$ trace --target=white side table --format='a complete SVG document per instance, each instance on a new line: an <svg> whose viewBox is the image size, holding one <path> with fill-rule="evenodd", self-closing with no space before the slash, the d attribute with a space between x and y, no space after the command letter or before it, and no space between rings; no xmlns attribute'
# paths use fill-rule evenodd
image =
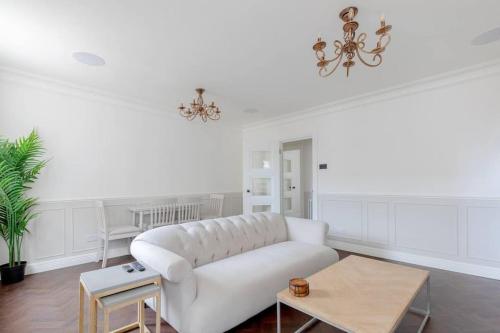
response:
<svg viewBox="0 0 500 333"><path fill-rule="evenodd" d="M80 307L79 312L79 333L83 333L84 321L84 302L86 294L89 301L89 311L88 332L93 333L97 333L97 302L103 297L151 284L161 287L161 275L148 266L144 265L145 269L143 272L135 271L128 273L121 267L121 265L111 267L82 273L80 277L79 300ZM160 311L156 311L156 316L157 322L156 331L159 332ZM127 326L128 330L139 327L139 322ZM161 299L159 295L155 298L158 310Z"/></svg>

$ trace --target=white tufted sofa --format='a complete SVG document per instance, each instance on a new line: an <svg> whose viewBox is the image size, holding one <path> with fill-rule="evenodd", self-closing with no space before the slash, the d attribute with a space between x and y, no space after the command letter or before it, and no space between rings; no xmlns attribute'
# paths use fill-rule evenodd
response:
<svg viewBox="0 0 500 333"><path fill-rule="evenodd" d="M131 253L138 260L160 272L163 278L161 316L180 333L218 333L228 330L275 303L277 292L287 287L290 278L310 275L338 261L338 255L336 251L324 245L328 227L325 223L295 218L283 218L280 214L268 213L257 213L247 216L237 216L162 227L145 232L135 238L131 245Z"/></svg>

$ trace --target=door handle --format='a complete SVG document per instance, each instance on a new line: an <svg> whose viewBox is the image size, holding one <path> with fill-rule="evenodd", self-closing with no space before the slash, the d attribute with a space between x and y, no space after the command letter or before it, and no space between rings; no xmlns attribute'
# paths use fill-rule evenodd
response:
<svg viewBox="0 0 500 333"><path fill-rule="evenodd" d="M246 191L246 193L250 193L251 192L248 188Z"/></svg>
<svg viewBox="0 0 500 333"><path fill-rule="evenodd" d="M292 189L295 189L297 187L293 186L292 185Z"/></svg>

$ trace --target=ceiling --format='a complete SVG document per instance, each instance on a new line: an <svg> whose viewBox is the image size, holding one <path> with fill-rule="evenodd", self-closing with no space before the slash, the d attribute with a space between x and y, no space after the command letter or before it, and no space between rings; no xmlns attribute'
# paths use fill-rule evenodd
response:
<svg viewBox="0 0 500 333"><path fill-rule="evenodd" d="M426 77L500 58L500 41L481 46L471 46L471 40L479 34L500 26L500 0L467 1L447 0L422 1L418 0L342 1L322 0L260 0L238 1L151 0L143 1L121 0L30 0L1 0L0 5L0 65L50 77L133 99L166 112L175 112L178 104L192 99L198 86L206 88L208 97L223 107L223 119L229 123L246 124ZM328 43L342 36L338 12L349 5L358 6L359 32L368 32L368 46L372 47L379 17L383 11L388 23L393 25L392 41L385 54L383 65L372 69L360 65L353 68L350 77L346 78L343 69L327 79L318 77L312 45L319 33ZM76 62L72 57L74 51L93 52L105 59L106 66L87 66ZM251 108L261 112L248 114L241 111Z"/></svg>

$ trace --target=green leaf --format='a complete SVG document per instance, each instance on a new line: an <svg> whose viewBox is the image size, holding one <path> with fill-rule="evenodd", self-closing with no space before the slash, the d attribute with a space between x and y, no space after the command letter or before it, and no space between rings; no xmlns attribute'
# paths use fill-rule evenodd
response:
<svg viewBox="0 0 500 333"><path fill-rule="evenodd" d="M34 130L26 137L18 138L15 142L10 142L4 138L0 138L0 236L6 241L9 252L9 263L12 267L17 259L21 258L20 249L20 243L25 232L28 231L28 225L37 215L33 210L37 203L37 199L26 195L26 192L37 179L40 172L47 163L47 160L40 160L45 151L38 134Z"/></svg>

